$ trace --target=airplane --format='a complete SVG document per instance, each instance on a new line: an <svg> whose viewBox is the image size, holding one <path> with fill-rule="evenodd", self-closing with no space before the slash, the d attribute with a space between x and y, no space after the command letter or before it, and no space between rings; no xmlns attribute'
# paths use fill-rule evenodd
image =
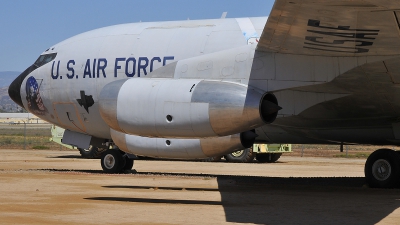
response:
<svg viewBox="0 0 400 225"><path fill-rule="evenodd" d="M117 173L133 167L133 161L129 154L163 158L198 159L221 155L249 147L256 143L335 144L399 145L400 138L400 2L392 0L276 0L269 17L152 22L117 25L98 29L77 35L52 46L43 52L35 62L13 81L9 88L9 96L22 107L44 120L66 129L62 142L84 149L94 146L105 150L101 158L101 166L106 173ZM369 156L365 165L366 181L371 188L395 188L400 186L400 153L389 149L379 149Z"/></svg>

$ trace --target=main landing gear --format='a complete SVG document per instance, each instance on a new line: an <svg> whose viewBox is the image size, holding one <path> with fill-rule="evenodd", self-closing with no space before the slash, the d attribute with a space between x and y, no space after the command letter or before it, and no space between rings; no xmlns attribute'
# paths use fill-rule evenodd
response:
<svg viewBox="0 0 400 225"><path fill-rule="evenodd" d="M134 161L129 155L122 151L118 149L109 149L102 154L101 159L101 165L103 169L104 172L109 173L120 173L132 169L134 162Z"/></svg>
<svg viewBox="0 0 400 225"><path fill-rule="evenodd" d="M389 149L379 149L371 154L368 158L365 164L365 169L364 169L366 180L369 186L373 188L400 188L400 153Z"/></svg>

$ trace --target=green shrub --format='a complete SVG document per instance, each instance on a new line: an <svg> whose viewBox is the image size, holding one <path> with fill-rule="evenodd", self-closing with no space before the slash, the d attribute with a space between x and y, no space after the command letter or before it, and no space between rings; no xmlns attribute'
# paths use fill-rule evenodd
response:
<svg viewBox="0 0 400 225"><path fill-rule="evenodd" d="M39 146L35 146L31 147L34 149L45 150L51 149L50 148L46 146L42 146L40 145Z"/></svg>
<svg viewBox="0 0 400 225"><path fill-rule="evenodd" d="M12 139L10 138L5 138L2 142L2 144L7 145L11 144L12 143Z"/></svg>

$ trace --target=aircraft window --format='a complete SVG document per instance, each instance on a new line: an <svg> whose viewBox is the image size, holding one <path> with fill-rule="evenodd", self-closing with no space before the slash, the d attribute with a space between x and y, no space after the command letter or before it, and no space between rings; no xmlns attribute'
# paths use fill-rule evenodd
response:
<svg viewBox="0 0 400 225"><path fill-rule="evenodd" d="M38 67L37 68L42 66L46 64L51 61L56 57L57 53L51 53L53 54L48 54L39 56L39 58L35 61L34 65Z"/></svg>

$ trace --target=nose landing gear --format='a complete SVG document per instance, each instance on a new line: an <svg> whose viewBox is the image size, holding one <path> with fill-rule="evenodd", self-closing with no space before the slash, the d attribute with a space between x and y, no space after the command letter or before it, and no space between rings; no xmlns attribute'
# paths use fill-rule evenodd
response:
<svg viewBox="0 0 400 225"><path fill-rule="evenodd" d="M388 149L379 149L371 154L368 158L365 164L365 169L364 169L366 180L369 186L373 188L400 188L400 155L398 152Z"/></svg>
<svg viewBox="0 0 400 225"><path fill-rule="evenodd" d="M101 165L103 169L104 172L109 173L120 173L124 171L131 170L133 166L134 162L134 160L127 154L117 149L109 149L102 154L101 159Z"/></svg>

